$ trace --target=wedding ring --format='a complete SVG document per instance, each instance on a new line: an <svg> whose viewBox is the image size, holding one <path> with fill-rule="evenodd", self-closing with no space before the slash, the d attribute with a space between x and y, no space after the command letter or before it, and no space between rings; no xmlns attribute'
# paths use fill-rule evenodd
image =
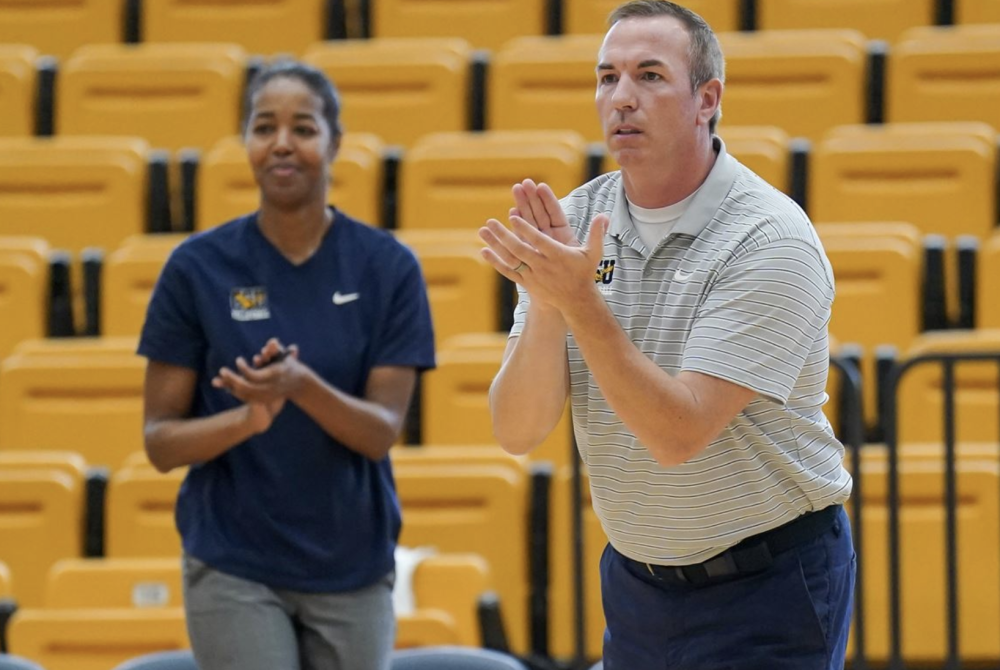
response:
<svg viewBox="0 0 1000 670"><path fill-rule="evenodd" d="M516 267L512 268L512 271L520 274L521 272L528 265L523 261L521 261Z"/></svg>

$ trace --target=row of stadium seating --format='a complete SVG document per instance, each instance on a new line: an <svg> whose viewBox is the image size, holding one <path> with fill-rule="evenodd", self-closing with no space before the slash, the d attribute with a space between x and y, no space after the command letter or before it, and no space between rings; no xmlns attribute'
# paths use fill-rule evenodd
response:
<svg viewBox="0 0 1000 670"><path fill-rule="evenodd" d="M865 418L873 431L880 425L881 390L891 361L915 347L922 333L947 330L952 324L948 308L953 295L946 290L948 250L939 236L923 236L913 225L902 223L831 223L818 225L838 286L829 330L840 343L858 345L857 356L864 384ZM0 289L7 298L0 304L0 316L8 325L0 334L0 360L12 354L21 341L50 336L81 334L133 338L139 333L152 288L170 251L186 236L178 234L131 236L105 257L92 253L86 261L80 311L84 316L81 328L75 328L68 265L64 254L54 254L41 238L0 237ZM442 367L426 377L422 421L411 422L410 442L421 442L420 434L437 443L450 427L456 435L467 433L489 439L489 430L474 430L451 413L461 406L436 400L450 362L447 346L461 336L470 337L480 369L478 383L463 377L448 382L448 393L465 389L484 396L493 372L498 366L514 300L510 286L480 257L481 245L473 231L396 231L397 237L415 251L426 279ZM980 248L972 238L964 238L959 257L957 327L983 330L1000 328L1000 311L994 298L1000 278L1000 233L994 233ZM135 361L134 384L138 385L141 362ZM472 353L453 354L470 365ZM131 355L133 340L122 345L121 350Z"/></svg>
<svg viewBox="0 0 1000 670"><path fill-rule="evenodd" d="M905 352L919 333L942 327L932 317L942 318L943 249L929 241L924 249L915 230L905 224L845 224L821 227L837 280L839 295L833 310L832 331L842 342L862 345L865 376L874 375L874 354L880 345L889 345ZM439 349L457 335L492 332L501 338L509 323L513 301L511 287L480 258L480 247L470 235L421 231L397 236L415 251L425 275ZM69 270L62 255L50 253L45 243L37 238L0 238L0 290L6 298L0 305L0 316L8 325L0 334L0 361L11 354L22 341L51 336L71 336L76 333L68 285ZM87 264L83 334L135 337L141 328L151 289L170 251L184 236L137 236L126 241L102 262L96 257ZM994 302L987 299L996 272L998 242L994 239L984 252L979 268L980 325L997 328L998 317ZM886 319L870 319L872 313L884 314ZM967 253L964 268L972 265Z"/></svg>
<svg viewBox="0 0 1000 670"><path fill-rule="evenodd" d="M80 452L89 464L116 468L132 453L142 448L142 390L145 361L135 353L136 337L107 337L28 340L20 343L0 364L0 450L52 449ZM493 442L487 403L488 385L499 366L506 338L504 333L478 333L459 336L439 345L438 368L422 376L419 406L407 441L414 444L476 444ZM561 465L571 463L572 450L567 416L548 440L534 452L534 457Z"/></svg>
<svg viewBox="0 0 1000 670"><path fill-rule="evenodd" d="M520 653L544 647L556 659L574 654L575 601L572 468L566 465L550 473L543 493L551 506L538 507L539 492L524 460L505 455L496 445L397 448L392 453L405 518L402 541L405 546L433 546L441 556L415 579L417 615L428 620L400 626L400 646L441 643L484 644L478 620L481 594L488 589L497 591L510 644ZM0 530L7 566L0 588L19 605L8 634L8 650L47 662L53 653L60 667L103 667L96 665L68 665L75 656L116 647L112 640L130 640L125 628L97 633L86 625L83 609L128 608L137 620L184 622L179 606L178 541L171 513L182 473L156 474L138 454L111 475L107 497L107 550L105 559L80 560L80 520L83 515L80 457L40 452L4 452L0 462ZM907 445L900 454L900 474L904 655L911 663L941 661L947 648L944 621L944 467L940 445ZM1000 642L994 633L1000 622L1000 457L994 444L962 444L957 461L959 592L962 649L966 659L995 663L1000 657ZM888 653L886 508L887 452L871 444L862 451L861 481L864 605L865 646L871 660L885 659ZM599 657L603 629L597 563L606 541L589 503L589 487L585 475L582 484L584 609L586 656ZM95 618L107 625L129 616L107 610ZM149 649L172 648L159 632ZM84 645L86 634L105 643ZM537 630L539 611L548 623ZM547 628L547 641L534 639ZM539 526L539 509L548 517ZM547 597L534 591L545 586Z"/></svg>
<svg viewBox="0 0 1000 670"><path fill-rule="evenodd" d="M721 132L733 154L778 187L789 192L825 231L857 232L841 223L907 221L916 231L890 234L911 247L904 285L915 287L904 299L917 305L918 316L901 322L921 330L993 324L993 305L982 290L976 300L973 289L991 277L977 282L973 268L975 247L984 244L984 268L989 266L997 214L997 152L995 131L979 124L954 123L839 127L811 149L795 143L777 128L721 127ZM77 315L87 314L86 325L60 334L136 334L144 302L101 300L100 254L111 256L128 239L147 232L169 231L171 201L180 201L180 231L202 230L255 209L258 194L238 138L226 138L199 160L186 160L171 195L167 185L168 165L137 138L0 139L0 236L41 236L50 248L71 252ZM504 328L510 302L495 302L495 279L478 259L477 227L510 207L510 185L527 176L550 183L557 193L565 193L589 177L616 166L572 132L498 132L430 135L405 154L390 151L372 135L348 134L335 166L330 200L352 215L393 229L422 256L435 251L466 257L465 265L480 277L470 290L481 305L440 330L443 334ZM168 235L140 255L150 261L145 274L155 273L167 250L180 239ZM935 247L934 258L920 260L920 246ZM856 337L850 328L837 333L846 343ZM858 262L877 251L869 248L853 257ZM30 309L43 310L43 306L29 297ZM90 261L84 274L77 259ZM960 248L960 263L951 249ZM897 337L882 342L899 345Z"/></svg>
<svg viewBox="0 0 1000 670"><path fill-rule="evenodd" d="M128 455L141 448L144 360L134 353L135 337L25 340L0 365L0 449L53 449L79 451L90 464L116 467ZM473 333L460 335L438 344L438 368L424 375L403 441L410 444L476 444L493 442L488 404L488 388L501 362L505 339L504 333ZM963 420L954 433L963 442L997 441L995 379L989 371L971 366L956 376L956 405ZM933 411L942 405L941 374L915 371L899 389L898 405L907 418L898 429L898 438L905 443L936 441L943 435L941 413ZM903 360L931 352L987 350L998 345L998 329L950 331L916 334L898 348L895 358ZM562 467L573 463L568 411L547 441L533 453L534 457ZM873 373L872 352L868 350L862 358L864 389L875 401L866 405L866 418L875 425L880 421L886 375ZM825 409L835 424L841 422L841 408L833 401ZM885 309L866 313L869 320L874 312L888 319L896 317L885 301L876 307ZM838 391L831 387L830 396L839 398Z"/></svg>
<svg viewBox="0 0 1000 670"><path fill-rule="evenodd" d="M266 3L243 0L79 0L71 5L35 2L0 7L0 42L27 42L47 54L63 57L84 44L232 40L255 54L301 53L304 45L318 40L351 37L461 37L477 47L494 49L513 36L603 33L608 14L621 0L464 0L460 3L443 3L427 0L276 0ZM842 0L819 2L812 0L680 0L682 4L701 14L717 32L825 28L830 27L854 29L873 39L895 40L908 28L933 25L1000 22L1000 0Z"/></svg>
<svg viewBox="0 0 1000 670"><path fill-rule="evenodd" d="M1000 98L995 75L1000 57L1000 24L946 28L910 29L890 50L850 30L769 31L719 34L728 64L723 110L727 126L774 125L792 136L818 141L827 130L840 125L876 122L980 121L1000 128ZM460 38L353 40L313 43L304 49L303 59L329 74L343 96L343 124L348 131L374 133L387 143L408 147L430 132L477 130L569 129L592 141L604 140L594 107L595 65L600 35L558 37L520 37L504 43L494 52L477 51ZM7 43L0 47L0 135L133 135L145 138L154 148L207 150L220 139L239 132L245 79L262 63L233 43L184 43L129 46L100 44L82 47L60 62L44 57L33 46Z"/></svg>
<svg viewBox="0 0 1000 670"><path fill-rule="evenodd" d="M159 474L149 465L143 453L134 453L109 475L105 472L106 494L97 487L102 472L90 469L79 453L38 450L4 450L0 452L0 537L4 550L4 584L22 614L40 609L82 608L90 601L92 605L121 607L137 599L136 606L172 608L180 605L179 574L180 541L174 526L173 507L185 471ZM407 523L401 539L402 546L431 548L442 557L423 585L417 584L417 605L456 602L466 611L450 613L456 619L449 627L455 639L427 640L423 642L482 644L475 616L479 595L489 589L498 593L511 644L521 652L527 649L531 581L529 555L545 556L545 547L531 546L538 541L530 526L534 519L548 517L547 503L532 494L536 475L528 462L492 448L424 448L393 451L396 485ZM156 566L158 576L170 571L169 588L137 593L122 589L105 591L100 574L80 575L86 565L100 572L105 564L99 561L79 562L83 557L112 559L131 569L134 582L138 567L122 559L173 558L173 567ZM69 559L78 580L72 585L60 584L61 561ZM447 590L434 586L453 581L442 571L446 565L457 581ZM16 646L16 640L9 646L13 652L33 656ZM451 555L474 553L479 559ZM415 629L401 639L418 634Z"/></svg>
<svg viewBox="0 0 1000 670"><path fill-rule="evenodd" d="M932 123L836 127L811 148L798 144L776 128L720 126L720 133L731 153L802 205L815 223L850 221L908 221L925 234L940 234L952 239L968 234L984 241L997 225L997 132L979 123ZM140 138L85 137L47 139L0 139L0 235L34 235L75 254L89 246L112 250L126 237L140 233L203 230L256 209L258 194L239 138L225 138L202 157L188 156L178 178L167 177L171 167ZM405 231L439 229L477 230L489 217L504 217L510 205L510 186L527 177L547 182L560 197L590 178L617 167L605 154L570 131L492 131L481 133L444 133L428 135L406 153L392 152L374 136L348 133L333 170L330 200L351 215L378 226Z"/></svg>

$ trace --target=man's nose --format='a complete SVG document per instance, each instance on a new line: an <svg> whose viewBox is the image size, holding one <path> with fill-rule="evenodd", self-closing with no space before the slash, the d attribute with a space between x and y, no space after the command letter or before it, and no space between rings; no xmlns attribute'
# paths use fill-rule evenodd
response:
<svg viewBox="0 0 1000 670"><path fill-rule="evenodd" d="M634 81L626 75L622 75L617 82L612 97L612 101L615 109L634 109L636 103L635 88Z"/></svg>

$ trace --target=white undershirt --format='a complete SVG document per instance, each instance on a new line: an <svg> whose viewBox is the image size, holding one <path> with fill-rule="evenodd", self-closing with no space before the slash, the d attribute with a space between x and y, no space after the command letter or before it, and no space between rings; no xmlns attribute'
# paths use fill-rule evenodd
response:
<svg viewBox="0 0 1000 670"><path fill-rule="evenodd" d="M697 190L686 198L672 205L651 209L640 207L627 200L627 207L635 228L640 238L649 252L653 251L659 243L663 239L669 234L676 223L687 210L692 200L698 191Z"/></svg>

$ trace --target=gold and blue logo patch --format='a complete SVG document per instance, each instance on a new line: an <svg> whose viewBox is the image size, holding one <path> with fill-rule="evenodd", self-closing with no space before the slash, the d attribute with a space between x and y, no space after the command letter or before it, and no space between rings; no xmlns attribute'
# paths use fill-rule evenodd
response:
<svg viewBox="0 0 1000 670"><path fill-rule="evenodd" d="M266 287L259 286L257 287L240 287L231 289L230 300L231 315L234 320L241 321L252 321L270 319Z"/></svg>
<svg viewBox="0 0 1000 670"><path fill-rule="evenodd" d="M595 281L601 293L609 293L611 289L610 285L612 281L615 267L615 259L603 259L596 268L595 277Z"/></svg>

